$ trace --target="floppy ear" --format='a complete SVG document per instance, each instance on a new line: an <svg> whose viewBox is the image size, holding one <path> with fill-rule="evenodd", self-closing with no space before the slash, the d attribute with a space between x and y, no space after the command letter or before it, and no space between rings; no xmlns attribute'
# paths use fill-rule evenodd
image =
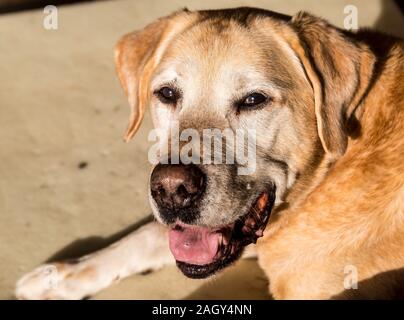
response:
<svg viewBox="0 0 404 320"><path fill-rule="evenodd" d="M344 154L347 146L348 137L347 130L347 122L361 100L371 80L374 62L374 56L367 47L339 29L330 25L326 21L301 11L291 19L291 25L298 37L288 39L292 48L298 56L305 70L307 77L311 83L314 93L316 118L319 136L324 149L329 156L336 158Z"/></svg>
<svg viewBox="0 0 404 320"><path fill-rule="evenodd" d="M115 63L119 79L124 90L128 98L131 109L129 125L123 139L127 142L133 137L139 127L144 115L149 98L149 84L152 74L159 62L165 50L172 39L177 34L193 21L194 15L186 9L151 23L142 30L127 34L120 39L115 48Z"/></svg>

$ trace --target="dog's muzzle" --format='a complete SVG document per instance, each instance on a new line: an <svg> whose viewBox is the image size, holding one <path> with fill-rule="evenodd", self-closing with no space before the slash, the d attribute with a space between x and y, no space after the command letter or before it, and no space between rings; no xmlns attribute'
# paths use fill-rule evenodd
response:
<svg viewBox="0 0 404 320"><path fill-rule="evenodd" d="M206 185L206 178L203 172L196 165L185 165L159 164L154 170L151 177L151 194L158 207L160 217L166 224L170 225L169 238L169 246L180 270L187 276L193 278L204 278L229 265L240 257L245 246L256 242L258 238L263 236L263 232L267 224L275 199L275 186L271 184L265 188L247 212L231 224L214 228L206 227L195 224L199 216L199 203L205 191Z"/></svg>

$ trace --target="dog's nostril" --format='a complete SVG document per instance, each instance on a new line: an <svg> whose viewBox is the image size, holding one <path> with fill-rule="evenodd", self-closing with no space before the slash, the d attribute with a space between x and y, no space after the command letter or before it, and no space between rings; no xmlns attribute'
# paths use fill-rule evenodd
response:
<svg viewBox="0 0 404 320"><path fill-rule="evenodd" d="M181 184L177 189L176 192L177 194L185 198L186 197L190 195L190 194L184 185Z"/></svg>
<svg viewBox="0 0 404 320"><path fill-rule="evenodd" d="M165 189L161 186L159 186L157 190L158 194L162 196L166 195L165 194Z"/></svg>
<svg viewBox="0 0 404 320"><path fill-rule="evenodd" d="M160 184L152 184L151 186L151 190L153 194L158 195L160 196L165 194L165 190L163 186Z"/></svg>

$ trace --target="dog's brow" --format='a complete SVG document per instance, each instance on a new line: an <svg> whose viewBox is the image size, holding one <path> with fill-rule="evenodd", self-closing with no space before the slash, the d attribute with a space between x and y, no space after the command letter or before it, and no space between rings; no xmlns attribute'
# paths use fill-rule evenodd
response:
<svg viewBox="0 0 404 320"><path fill-rule="evenodd" d="M238 72L234 78L235 86L235 92L250 92L258 90L268 90L273 92L277 92L278 90L282 89L282 86L279 86L277 82L269 75L265 74L261 71L255 69L250 70L245 70Z"/></svg>
<svg viewBox="0 0 404 320"><path fill-rule="evenodd" d="M177 72L172 68L168 68L170 69L163 69L157 72L153 77L153 78L151 82L151 88L155 89L155 88L163 83L173 83L177 82L178 76Z"/></svg>

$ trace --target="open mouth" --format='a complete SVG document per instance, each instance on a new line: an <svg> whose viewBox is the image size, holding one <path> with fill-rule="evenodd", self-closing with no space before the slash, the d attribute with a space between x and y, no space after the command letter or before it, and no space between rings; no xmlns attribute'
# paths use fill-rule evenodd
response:
<svg viewBox="0 0 404 320"><path fill-rule="evenodd" d="M174 225L169 232L169 245L178 267L187 277L194 278L205 278L211 275L229 265L240 257L245 246L252 243L256 243L257 239L262 236L270 215L275 199L275 187L272 187L260 195L247 213L231 224L218 228L211 228L185 224L180 222Z"/></svg>

